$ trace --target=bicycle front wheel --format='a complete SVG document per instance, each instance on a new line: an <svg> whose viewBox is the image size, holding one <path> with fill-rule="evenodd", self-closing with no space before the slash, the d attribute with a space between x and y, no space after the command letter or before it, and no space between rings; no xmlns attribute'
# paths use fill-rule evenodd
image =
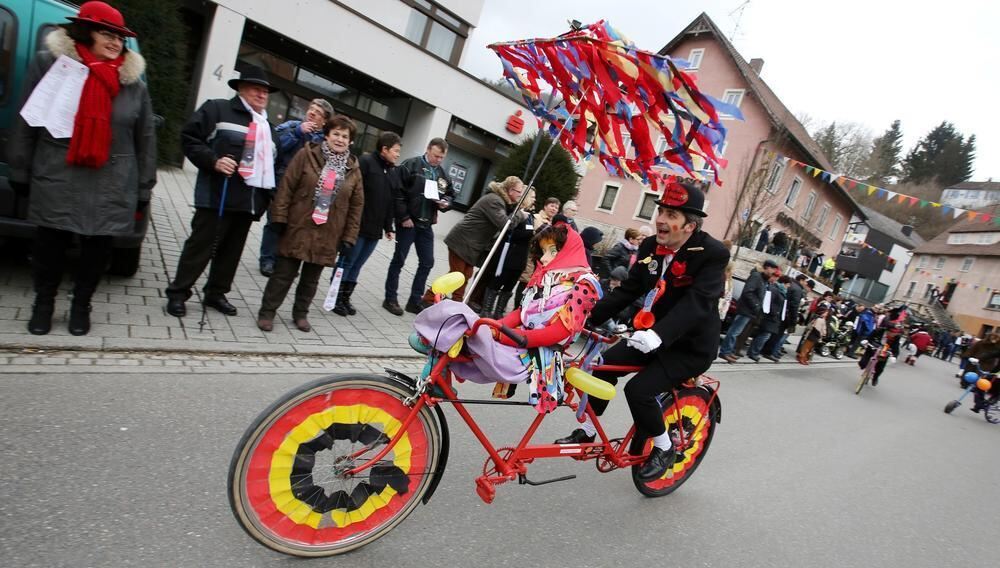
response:
<svg viewBox="0 0 1000 568"><path fill-rule="evenodd" d="M638 476L639 464L632 467L632 480L639 492L648 497L658 497L667 495L673 492L691 476L700 464L706 453L713 437L718 419L711 405L712 390L704 388L678 390L678 397L675 402L670 396L666 401L663 417L665 425L675 443L679 440L686 440L686 447L675 452L676 461L661 478L649 481L642 481ZM652 440L637 433L630 444L630 454L641 455L651 449Z"/></svg>
<svg viewBox="0 0 1000 568"><path fill-rule="evenodd" d="M856 387L855 394L859 394L863 388L868 382L872 376L873 372L870 365L864 369L858 382Z"/></svg>
<svg viewBox="0 0 1000 568"><path fill-rule="evenodd" d="M994 424L1000 423L1000 399L994 398L984 409L984 417L989 423Z"/></svg>
<svg viewBox="0 0 1000 568"><path fill-rule="evenodd" d="M308 557L330 556L353 550L380 538L412 512L428 488L441 453L441 434L435 417L425 406L407 426L394 448L374 466L353 476L346 471L371 459L398 433L411 410L402 402L411 393L385 376L329 376L296 388L259 415L243 435L232 458L228 480L228 494L233 513L245 532L264 546L289 555Z"/></svg>

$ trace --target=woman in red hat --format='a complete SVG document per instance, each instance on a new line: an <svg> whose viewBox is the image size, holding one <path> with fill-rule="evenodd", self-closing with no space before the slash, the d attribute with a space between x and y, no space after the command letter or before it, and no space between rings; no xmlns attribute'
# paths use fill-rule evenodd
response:
<svg viewBox="0 0 1000 568"><path fill-rule="evenodd" d="M10 183L20 195L30 195L29 218L37 227L33 253L33 277L36 296L28 329L31 334L42 335L50 332L66 249L78 239L81 254L76 272L68 327L72 335L85 335L90 329L91 299L109 263L113 237L133 233L136 213L145 213L156 178L156 157L154 123L149 95L141 77L145 70L144 58L125 47L125 38L136 36L126 25L120 12L102 1L85 2L70 23L46 35L45 47L31 63L25 85L24 101L61 55L85 64L89 72L80 94L71 137L55 139L45 127L30 127L20 115L15 118L9 146Z"/></svg>

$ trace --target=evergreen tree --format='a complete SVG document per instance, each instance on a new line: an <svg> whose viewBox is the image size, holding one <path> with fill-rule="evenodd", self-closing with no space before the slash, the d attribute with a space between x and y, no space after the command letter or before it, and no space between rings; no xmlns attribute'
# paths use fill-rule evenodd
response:
<svg viewBox="0 0 1000 568"><path fill-rule="evenodd" d="M147 63L145 78L152 102L153 112L163 117L164 122L157 132L159 161L178 165L181 163L180 130L187 118L186 113L188 95L190 91L190 75L185 27L182 20L178 0L160 0L156 2L145 0L115 0L114 4L122 13L129 28L136 32L141 52Z"/></svg>
<svg viewBox="0 0 1000 568"><path fill-rule="evenodd" d="M972 174L972 164L975 152L975 138L973 134L967 141L955 128L953 124L945 121L932 130L909 152L904 163L905 181L916 183L934 181L943 188L968 179Z"/></svg>
<svg viewBox="0 0 1000 568"><path fill-rule="evenodd" d="M866 182L881 187L889 183L899 177L901 172L899 166L902 148L902 140L901 123L896 119L883 135L873 140L871 156L869 162L870 175Z"/></svg>
<svg viewBox="0 0 1000 568"><path fill-rule="evenodd" d="M535 180L534 185L536 192L536 210L549 197L557 197L562 203L575 197L579 180L572 157L560 144L556 143ZM525 171L535 138L535 136L527 137L519 143L505 160L498 165L495 175L497 180L502 180L509 176L516 176L528 183L546 152L552 144L552 138L541 132L542 139L526 176Z"/></svg>
<svg viewBox="0 0 1000 568"><path fill-rule="evenodd" d="M814 138L825 156L828 160L835 168L838 163L841 152L841 141L838 132L836 122L832 122L826 127L821 129L814 134Z"/></svg>

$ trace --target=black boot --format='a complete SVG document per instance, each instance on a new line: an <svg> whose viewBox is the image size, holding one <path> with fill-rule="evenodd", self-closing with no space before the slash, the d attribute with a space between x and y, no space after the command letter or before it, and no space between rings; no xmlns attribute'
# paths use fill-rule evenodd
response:
<svg viewBox="0 0 1000 568"><path fill-rule="evenodd" d="M513 294L506 292L499 294L492 318L500 320L506 313L507 304Z"/></svg>
<svg viewBox="0 0 1000 568"><path fill-rule="evenodd" d="M80 336L85 335L89 332L91 325L90 318L90 314L92 307L89 302L83 303L74 301L71 307L68 329L70 333L75 336Z"/></svg>
<svg viewBox="0 0 1000 568"><path fill-rule="evenodd" d="M348 295L347 291L351 283L343 282L338 290L335 305L332 311L337 315L345 317L349 315L349 312L345 303L345 297Z"/></svg>
<svg viewBox="0 0 1000 568"><path fill-rule="evenodd" d="M31 318L28 324L28 332L34 335L44 335L49 333L51 329L53 313L54 313L54 299L50 298L44 299L36 297L32 310Z"/></svg>
<svg viewBox="0 0 1000 568"><path fill-rule="evenodd" d="M479 313L481 317L488 318L494 317L494 309L498 294L497 290L493 288L488 288L484 293L482 305Z"/></svg>
<svg viewBox="0 0 1000 568"><path fill-rule="evenodd" d="M348 315L352 316L356 315L357 311L350 301L352 295L355 290L357 283L353 282L349 283L349 287L345 295L344 300L344 304L347 310Z"/></svg>

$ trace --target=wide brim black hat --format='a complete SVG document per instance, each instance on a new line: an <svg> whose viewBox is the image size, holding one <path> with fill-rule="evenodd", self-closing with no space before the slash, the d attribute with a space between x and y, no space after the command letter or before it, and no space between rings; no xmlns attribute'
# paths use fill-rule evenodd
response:
<svg viewBox="0 0 1000 568"><path fill-rule="evenodd" d="M264 86L272 93L280 90L271 84L267 79L266 72L259 67L253 66L246 66L240 74L240 77L228 80L228 86L234 90L238 90L239 83L249 83Z"/></svg>
<svg viewBox="0 0 1000 568"><path fill-rule="evenodd" d="M655 203L659 206L676 209L703 217L707 217L707 213L704 210L704 203L705 199L704 194L698 187L691 183L682 181L673 181L667 183L664 189L661 198Z"/></svg>

